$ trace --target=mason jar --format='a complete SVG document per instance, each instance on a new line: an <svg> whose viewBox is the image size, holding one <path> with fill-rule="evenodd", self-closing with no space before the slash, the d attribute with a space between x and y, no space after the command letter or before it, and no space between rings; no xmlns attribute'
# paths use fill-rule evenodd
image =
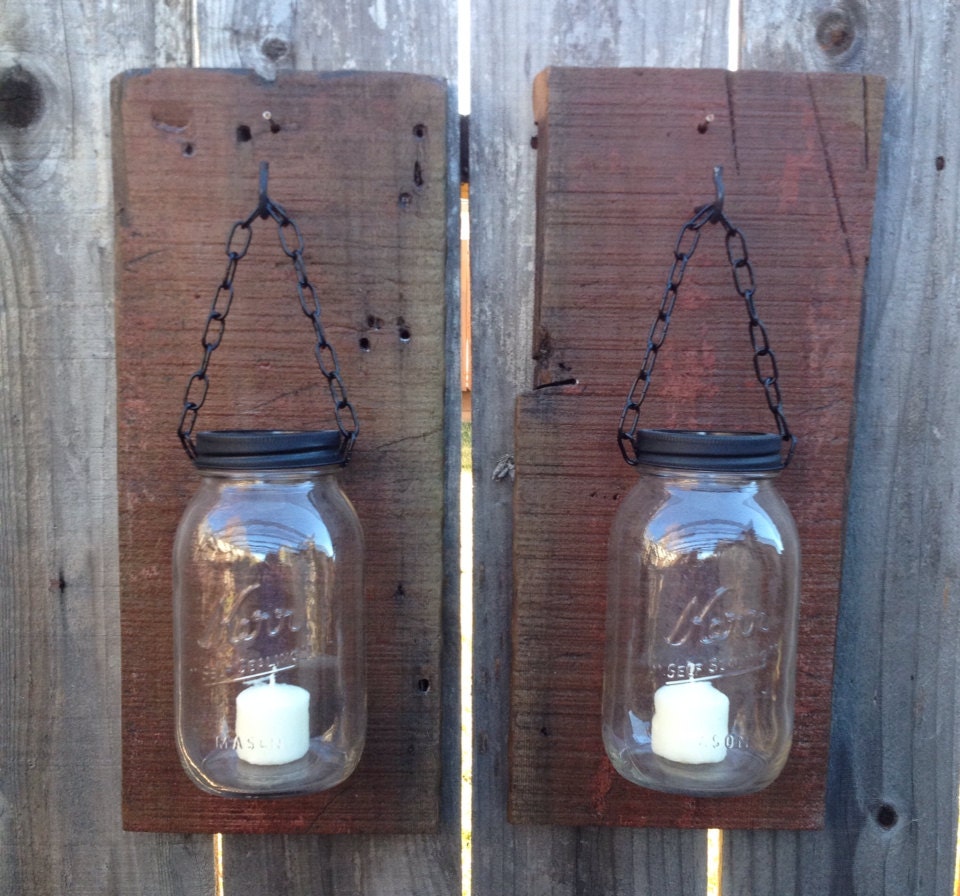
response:
<svg viewBox="0 0 960 896"><path fill-rule="evenodd" d="M635 437L638 481L617 510L609 540L607 625L601 730L606 750L615 769L631 782L654 790L701 796L748 794L768 786L782 770L791 747L800 574L800 548L795 522L774 484L781 466L779 435L641 429Z"/></svg>
<svg viewBox="0 0 960 896"><path fill-rule="evenodd" d="M195 464L203 479L179 524L173 549L176 741L182 765L193 782L206 792L226 796L275 796L307 793L330 788L345 780L358 765L367 729L364 647L363 538L358 516L337 482L341 459L339 432L226 431L197 434Z"/></svg>

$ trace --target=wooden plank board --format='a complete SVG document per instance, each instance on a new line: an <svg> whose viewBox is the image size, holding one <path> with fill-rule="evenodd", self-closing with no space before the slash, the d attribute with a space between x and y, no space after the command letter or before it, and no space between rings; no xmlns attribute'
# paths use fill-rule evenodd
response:
<svg viewBox="0 0 960 896"><path fill-rule="evenodd" d="M541 389L519 397L517 415L510 814L519 823L811 828L822 823L830 717L831 683L862 285L868 253L882 110L882 79L856 76L660 70L579 70L559 68L539 75L535 100L539 125L537 296L534 355ZM728 217L744 231L758 283L757 306L776 350L787 416L802 442L793 465L781 477L780 488L797 518L804 554L795 739L788 766L772 787L754 796L712 800L663 795L631 785L618 777L605 757L600 737L606 537L617 502L633 484L634 474L621 460L615 438L620 409L635 375L668 273L677 234L696 206L713 199L712 168L724 165ZM753 377L746 313L732 286L721 232L708 229L690 266L643 412L642 426L770 430L772 425L762 391Z"/></svg>
<svg viewBox="0 0 960 896"><path fill-rule="evenodd" d="M443 439L446 216L446 88L435 78L388 74L289 74L269 83L244 72L161 70L117 78L114 98L118 292L117 331L121 605L123 643L124 823L128 829L225 832L410 832L435 830L439 812L444 443ZM297 222L305 236L307 268L320 293L327 336L337 349L345 381L363 431L343 481L363 523L367 544L369 722L367 744L359 769L343 785L325 793L297 799L238 801L205 795L179 769L172 732L172 641L169 605L171 540L179 515L198 479L174 437L184 385L199 361L199 341L209 304L225 264L224 241L231 225L256 207L258 166L270 162L270 194ZM250 253L239 268L227 334L210 365L211 390L199 424L204 428L321 428L333 425L329 396L312 356L312 330L299 309L289 262L279 249L275 227L258 221Z"/></svg>
<svg viewBox="0 0 960 896"><path fill-rule="evenodd" d="M888 83L871 258L866 280L848 518L834 685L834 712L825 829L793 837L782 833L736 831L723 836L723 892L823 895L840 893L943 894L955 892L956 863L960 668L957 663L960 616L956 559L960 554L960 504L955 499L960 423L952 410L960 381L956 289L958 166L954 149L960 139L960 124L953 110L957 75L945 75L942 60L954 57L960 9L952 5L932 7L917 0L803 6L784 0L744 0L742 65L753 68L877 73Z"/></svg>
<svg viewBox="0 0 960 896"><path fill-rule="evenodd" d="M537 131L530 99L533 76L546 65L615 66L657 65L717 67L727 62L728 0L690 0L684 3L613 1L597 4L573 4L560 0L472 0L470 179L473 404L474 566L474 691L472 886L476 896L610 896L614 894L656 892L658 896L696 896L706 891L707 837L700 831L561 827L508 824L510 680L511 657L509 627L513 591L512 537L513 481L509 475L514 449L514 408L516 395L533 384L533 362L529 353L534 286L536 148L530 144Z"/></svg>
<svg viewBox="0 0 960 896"><path fill-rule="evenodd" d="M119 616L118 612L113 317L113 218L110 191L110 79L120 70L153 64L186 64L188 2L62 3L4 0L0 41L0 420L0 595L6 620L0 640L0 813L0 893L27 896L69 892L82 896L136 892L165 896L214 892L213 838L131 836L121 832ZM17 81L34 86L23 93L9 90Z"/></svg>

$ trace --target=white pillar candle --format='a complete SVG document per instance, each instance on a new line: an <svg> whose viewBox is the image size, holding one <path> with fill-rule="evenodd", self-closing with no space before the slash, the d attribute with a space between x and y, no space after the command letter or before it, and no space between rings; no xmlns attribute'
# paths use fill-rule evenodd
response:
<svg viewBox="0 0 960 896"><path fill-rule="evenodd" d="M654 693L654 712L651 725L651 750L657 755L676 762L690 764L701 764L721 762L725 759L727 752L726 740L729 733L729 698L706 680L688 680L662 686Z"/></svg>
<svg viewBox="0 0 960 896"><path fill-rule="evenodd" d="M236 698L236 730L238 755L243 761L257 765L280 765L300 759L308 752L310 744L309 719L309 691L298 686L287 684L278 684L272 679L267 683L258 683L243 689Z"/></svg>

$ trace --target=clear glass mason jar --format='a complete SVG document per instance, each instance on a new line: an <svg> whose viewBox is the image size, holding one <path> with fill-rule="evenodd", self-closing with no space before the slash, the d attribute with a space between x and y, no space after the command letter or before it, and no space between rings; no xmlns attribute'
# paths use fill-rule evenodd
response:
<svg viewBox="0 0 960 896"><path fill-rule="evenodd" d="M602 717L603 740L610 760L619 773L632 782L659 791L705 796L746 794L766 787L777 777L787 760L792 738L800 566L800 549L795 523L773 482L781 466L779 435L642 430L634 437L640 478L616 512L609 543L607 624Z"/></svg>
<svg viewBox="0 0 960 896"><path fill-rule="evenodd" d="M180 521L174 549L175 710L178 753L188 776L203 790L223 796L274 796L300 794L330 788L348 778L360 759L366 733L366 701L363 610L363 535L356 513L338 484L340 433L334 432L227 431L197 434L195 462L203 481Z"/></svg>

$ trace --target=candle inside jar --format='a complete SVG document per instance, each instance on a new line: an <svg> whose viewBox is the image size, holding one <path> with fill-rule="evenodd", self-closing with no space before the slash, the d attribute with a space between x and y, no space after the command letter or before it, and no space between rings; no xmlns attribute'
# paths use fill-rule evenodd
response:
<svg viewBox="0 0 960 896"><path fill-rule="evenodd" d="M310 746L309 717L309 691L296 685L277 684L272 676L269 682L260 682L243 689L236 698L236 724L237 752L240 759L253 765L280 765L295 761L307 754Z"/></svg>
<svg viewBox="0 0 960 896"><path fill-rule="evenodd" d="M658 756L678 763L693 764L717 763L723 761L728 753L726 743L729 732L729 698L715 687L709 680L688 680L662 686L654 693L654 712L651 724L651 750Z"/></svg>

